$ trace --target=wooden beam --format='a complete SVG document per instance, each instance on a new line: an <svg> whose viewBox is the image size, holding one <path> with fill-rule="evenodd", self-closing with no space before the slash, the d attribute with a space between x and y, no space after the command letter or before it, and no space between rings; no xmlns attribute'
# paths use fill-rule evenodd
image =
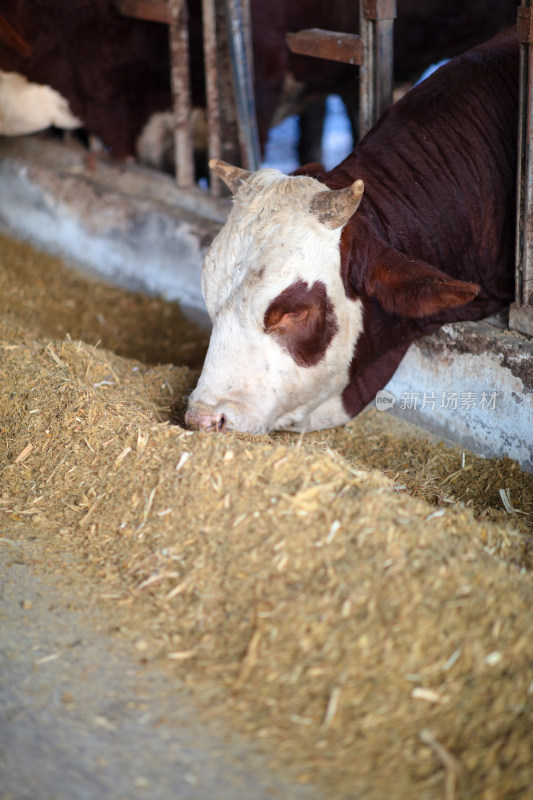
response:
<svg viewBox="0 0 533 800"><path fill-rule="evenodd" d="M341 33L314 28L287 34L286 39L288 47L293 53L356 65L360 66L363 62L363 47L360 37L355 34Z"/></svg>
<svg viewBox="0 0 533 800"><path fill-rule="evenodd" d="M119 13L124 16L148 21L157 22L170 25L170 13L167 5L166 0L115 0L115 5Z"/></svg>

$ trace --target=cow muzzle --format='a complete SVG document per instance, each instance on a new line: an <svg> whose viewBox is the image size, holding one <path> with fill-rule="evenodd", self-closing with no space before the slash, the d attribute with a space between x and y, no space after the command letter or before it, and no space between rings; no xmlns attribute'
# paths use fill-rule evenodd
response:
<svg viewBox="0 0 533 800"><path fill-rule="evenodd" d="M208 406L202 403L191 403L185 414L185 422L187 426L195 430L204 431L224 432L233 428L231 417L231 412L225 408Z"/></svg>

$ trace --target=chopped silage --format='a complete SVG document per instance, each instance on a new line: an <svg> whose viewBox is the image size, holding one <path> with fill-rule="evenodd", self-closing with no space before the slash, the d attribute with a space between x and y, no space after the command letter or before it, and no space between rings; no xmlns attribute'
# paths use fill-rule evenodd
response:
<svg viewBox="0 0 533 800"><path fill-rule="evenodd" d="M137 292L127 292L96 279L91 280L71 267L67 268L60 259L37 251L27 243L19 243L0 233L0 318L9 325L10 335L39 338L62 339L68 334L74 339L111 349L116 354L137 359L146 363L177 363L198 369L202 364L209 337L207 333L189 322L176 303L169 302Z"/></svg>
<svg viewBox="0 0 533 800"><path fill-rule="evenodd" d="M96 598L134 643L141 658L164 664L211 707L260 740L278 758L299 766L301 780L323 780L331 797L400 798L517 798L533 788L533 630L529 532L514 524L515 517L476 520L472 509L436 497L432 505L395 487L399 483L342 456L331 438L311 443L309 437L258 437L193 433L167 423L172 397L190 392L198 376L185 367L148 366L79 341L26 339L7 322L1 330L0 403L1 451L0 515L8 530L27 519L29 535L42 537L50 564L68 580L90 581ZM401 452L416 483L412 457L404 438Z"/></svg>

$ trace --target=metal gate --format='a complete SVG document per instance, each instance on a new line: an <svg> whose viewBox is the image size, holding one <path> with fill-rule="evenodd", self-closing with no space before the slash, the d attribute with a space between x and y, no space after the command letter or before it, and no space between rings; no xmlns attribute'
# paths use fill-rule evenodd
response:
<svg viewBox="0 0 533 800"><path fill-rule="evenodd" d="M252 170L258 169L260 159L253 87L253 59L251 41L250 0L202 0L204 61L206 86L209 158L222 158ZM396 15L396 0L360 0L360 35L312 29L287 35L287 46L295 53L348 63L359 67L359 115L361 135L365 135L392 100L393 74L393 26ZM510 327L533 336L533 0L522 0L518 13L518 36L521 52L516 252L516 298L510 309ZM177 183L180 188L191 189L195 184L191 114L188 30L188 12L186 0L115 0L118 9L123 15L167 24L169 28L172 91L175 122L175 158ZM218 197L222 191L219 179L212 175L210 186L211 196ZM357 88L354 74L354 93Z"/></svg>

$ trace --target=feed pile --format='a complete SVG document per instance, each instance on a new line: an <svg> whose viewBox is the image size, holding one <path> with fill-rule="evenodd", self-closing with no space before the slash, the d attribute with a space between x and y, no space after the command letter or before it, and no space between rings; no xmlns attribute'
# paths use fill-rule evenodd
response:
<svg viewBox="0 0 533 800"><path fill-rule="evenodd" d="M377 798L516 798L533 789L533 584L530 569L532 479L505 462L484 462L480 496L465 489L476 486L477 463L471 454L442 476L446 448L400 431L396 459L392 458L394 427L385 433L379 426L394 424L368 413L343 430L307 437L196 434L168 423L173 398L192 390L198 374L187 366L153 366L68 337L55 340L9 315L0 328L0 512L6 538L24 522L24 536L41 538L51 567L64 571L66 582L90 581L96 597L145 660L160 663L192 688L200 699L265 744L275 757L299 766L301 781L323 781L330 796ZM505 515L487 502L486 481L512 483L513 504L524 513ZM362 441L367 433L374 459L383 458L391 476L363 466L359 453L348 449L348 436ZM416 494L420 485L431 486L431 504ZM34 282L21 287L39 308ZM469 485L454 496L460 476ZM389 450L379 455L380 436Z"/></svg>

